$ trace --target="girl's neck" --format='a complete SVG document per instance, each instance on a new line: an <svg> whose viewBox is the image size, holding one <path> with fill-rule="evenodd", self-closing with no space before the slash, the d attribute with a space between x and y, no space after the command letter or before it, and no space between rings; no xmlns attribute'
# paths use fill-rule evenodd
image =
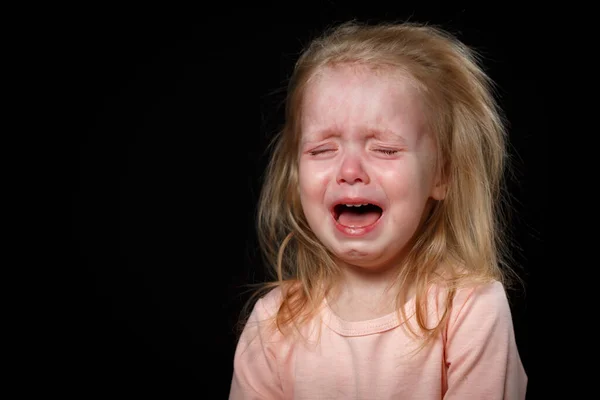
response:
<svg viewBox="0 0 600 400"><path fill-rule="evenodd" d="M366 268L345 265L342 269L342 279L328 297L328 303L333 312L342 319L348 321L361 321L373 319L389 314L397 310L397 298L400 289L406 290L406 288L399 288L395 285L397 270L390 269L385 271L370 271ZM408 297L412 294L409 288Z"/></svg>

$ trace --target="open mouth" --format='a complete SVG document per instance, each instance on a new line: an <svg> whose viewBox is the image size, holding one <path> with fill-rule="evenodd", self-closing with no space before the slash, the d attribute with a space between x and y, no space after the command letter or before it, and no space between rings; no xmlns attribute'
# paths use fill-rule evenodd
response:
<svg viewBox="0 0 600 400"><path fill-rule="evenodd" d="M333 207L333 216L336 221L343 226L355 228L360 227L365 227L373 224L378 221L381 216L383 211L382 208L374 204L368 203L364 203L360 204L338 204Z"/></svg>

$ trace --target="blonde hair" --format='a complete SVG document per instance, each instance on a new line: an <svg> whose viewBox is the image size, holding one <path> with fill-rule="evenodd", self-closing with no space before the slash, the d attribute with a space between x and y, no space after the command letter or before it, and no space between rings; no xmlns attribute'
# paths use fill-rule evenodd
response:
<svg viewBox="0 0 600 400"><path fill-rule="evenodd" d="M508 251L503 235L503 223L506 211L503 194L504 173L507 159L506 133L501 114L493 95L493 84L481 67L476 54L450 33L432 26L410 23L369 25L349 22L332 29L310 43L297 61L288 86L284 127L275 138L258 206L258 237L267 262L274 272L273 281L266 283L258 296L275 287L281 287L283 298L276 316L277 327L283 332L286 327L297 327L314 316L325 297L336 281L339 271L332 255L311 231L301 209L298 188L298 146L301 133L299 125L302 98L308 81L323 68L337 64L350 64L401 70L415 81L424 101L429 127L437 142L438 160L448 186L445 199L436 203L422 226L398 275L397 285L413 284L416 288L415 319L417 329L409 328L415 334L428 340L436 336L444 327L455 290L463 285L499 280L505 285L509 283ZM449 289L442 317L434 327L427 324L427 292L433 283L442 283ZM398 309L406 320L404 306L407 294L400 290Z"/></svg>

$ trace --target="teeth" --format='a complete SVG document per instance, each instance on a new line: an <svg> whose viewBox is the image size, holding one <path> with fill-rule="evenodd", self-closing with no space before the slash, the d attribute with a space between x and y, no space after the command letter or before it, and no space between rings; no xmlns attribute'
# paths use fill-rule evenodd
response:
<svg viewBox="0 0 600 400"><path fill-rule="evenodd" d="M365 203L361 204L345 204L345 206L350 207L356 207L365 206L369 204L370 203Z"/></svg>

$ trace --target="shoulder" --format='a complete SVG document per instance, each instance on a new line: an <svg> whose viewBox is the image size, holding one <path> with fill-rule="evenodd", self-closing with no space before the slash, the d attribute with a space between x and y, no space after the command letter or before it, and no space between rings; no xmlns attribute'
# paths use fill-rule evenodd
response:
<svg viewBox="0 0 600 400"><path fill-rule="evenodd" d="M447 317L447 323L450 332L453 326L471 321L477 325L477 321L498 319L507 322L511 322L511 313L504 285L499 281L493 280L485 283L464 282L453 289L445 284L435 284L430 288L428 299L430 310L435 317L435 321L439 322L440 318Z"/></svg>
<svg viewBox="0 0 600 400"><path fill-rule="evenodd" d="M450 314L448 322L448 333L451 335L462 329L468 327L471 332L489 331L491 330L511 332L513 328L511 311L505 289L501 282L497 281L464 287L457 289L450 306Z"/></svg>
<svg viewBox="0 0 600 400"><path fill-rule="evenodd" d="M453 313L458 314L462 312L466 308L480 308L488 310L506 311L509 305L505 289L501 282L495 280L488 283L482 284L476 284L463 287L457 289L453 299L452 305Z"/></svg>
<svg viewBox="0 0 600 400"><path fill-rule="evenodd" d="M261 347L273 341L279 337L276 327L276 321L278 308L281 301L281 289L277 287L265 292L261 293L251 308L249 314L245 320L243 325L243 329L239 338L237 351L241 354L245 354L247 349L251 349L255 347Z"/></svg>
<svg viewBox="0 0 600 400"><path fill-rule="evenodd" d="M276 315L282 302L283 296L283 291L282 287L275 287L264 294L257 300L254 306L253 314L262 319L274 318Z"/></svg>
<svg viewBox="0 0 600 400"><path fill-rule="evenodd" d="M472 307L479 308L501 310L506 310L509 304L505 288L501 281L493 280L485 283L479 283L469 282L461 284L452 291L450 287L444 284L436 284L431 287L428 297L439 307L443 305L448 306L454 316L469 310Z"/></svg>
<svg viewBox="0 0 600 400"><path fill-rule="evenodd" d="M296 328L295 321L289 321L286 314L281 314L282 303L289 292L290 287L295 287L293 282L284 282L282 285L276 286L266 292L262 293L252 308L250 314L245 323L239 339L237 352L240 354L248 354L246 349L252 349L263 352L274 359L286 353L286 349L290 349L296 339L297 329L287 329L291 323Z"/></svg>
<svg viewBox="0 0 600 400"><path fill-rule="evenodd" d="M259 296L254 305L248 319L248 323L259 323L263 325L275 322L280 311L282 303L287 293L289 293L289 289L295 287L295 282L285 282L281 284L265 291Z"/></svg>

